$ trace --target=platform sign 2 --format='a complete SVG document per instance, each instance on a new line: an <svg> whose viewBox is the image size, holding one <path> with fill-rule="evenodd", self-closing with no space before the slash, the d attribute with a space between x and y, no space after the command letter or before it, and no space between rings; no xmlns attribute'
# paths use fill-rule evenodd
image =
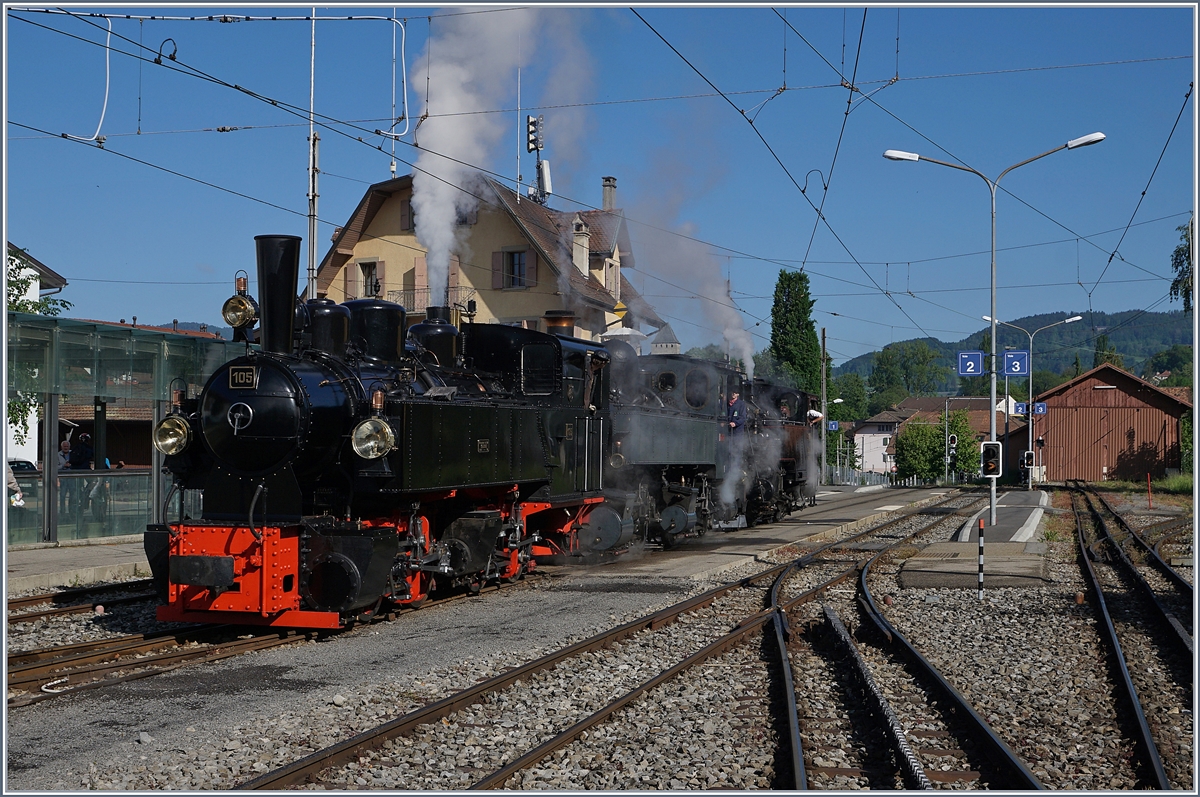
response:
<svg viewBox="0 0 1200 797"><path fill-rule="evenodd" d="M981 351L960 351L958 354L958 376L979 376L983 375L984 353Z"/></svg>
<svg viewBox="0 0 1200 797"><path fill-rule="evenodd" d="M1035 402L1033 405L1033 414L1038 415L1043 415L1047 414L1047 404L1043 402Z"/></svg>
<svg viewBox="0 0 1200 797"><path fill-rule="evenodd" d="M1026 415L1028 412L1028 402L1016 402L1014 405L1014 415Z"/></svg>
<svg viewBox="0 0 1200 797"><path fill-rule="evenodd" d="M1029 376L1029 351L1025 350L1010 350L1004 352L1004 374L1009 377L1024 376Z"/></svg>

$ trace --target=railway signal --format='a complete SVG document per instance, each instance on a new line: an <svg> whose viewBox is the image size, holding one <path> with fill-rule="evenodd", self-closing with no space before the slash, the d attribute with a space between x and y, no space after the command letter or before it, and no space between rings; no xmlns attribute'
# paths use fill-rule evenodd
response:
<svg viewBox="0 0 1200 797"><path fill-rule="evenodd" d="M1000 441L983 441L981 445L982 472L984 477L996 479L1002 475L1002 465L1001 461L1002 445Z"/></svg>
<svg viewBox="0 0 1200 797"><path fill-rule="evenodd" d="M1023 453L1023 467L1027 469L1032 469L1034 466L1034 459L1035 455L1032 450L1028 450Z"/></svg>

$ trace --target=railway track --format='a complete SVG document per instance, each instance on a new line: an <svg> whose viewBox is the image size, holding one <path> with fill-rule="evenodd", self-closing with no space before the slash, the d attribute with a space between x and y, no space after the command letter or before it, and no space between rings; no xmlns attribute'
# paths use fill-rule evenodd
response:
<svg viewBox="0 0 1200 797"><path fill-rule="evenodd" d="M15 651L7 656L8 708L14 708L172 671L184 665L212 662L243 654L353 631L418 610L414 608L401 608L378 616L368 623L341 631L299 631L270 629L257 626L229 626L191 625L23 651ZM520 587L525 581L485 586L479 592L454 594L430 601L426 606L432 607L505 589ZM17 615L18 621L27 621L44 615L40 613ZM63 593L30 597L44 603ZM85 588L71 593L77 596L93 593ZM116 605L112 599L102 605Z"/></svg>
<svg viewBox="0 0 1200 797"><path fill-rule="evenodd" d="M53 592L7 599L8 624L33 621L47 617L94 612L97 606L123 605L154 598L152 579L142 579L133 581L66 589ZM31 611L26 610L49 603L50 608Z"/></svg>
<svg viewBox="0 0 1200 797"><path fill-rule="evenodd" d="M1189 604L1184 627L1178 600L1163 600L1146 578L1148 569L1136 565L1121 546L1137 536L1117 521L1115 513L1092 502L1091 493L1080 484L1073 485L1072 495L1080 557L1094 601L1097 622L1108 647L1108 662L1127 715L1123 727L1135 750L1134 764L1140 788L1191 789L1194 777L1191 766L1194 739L1190 721L1193 698L1191 620Z"/></svg>
<svg viewBox="0 0 1200 797"><path fill-rule="evenodd" d="M945 522L954 509L928 509L934 516L913 522L904 534L895 527L909 519L902 518L802 552L791 564L781 564L566 647L242 784L245 789L276 789L305 784L333 788L611 788L802 787L805 775L787 642L786 607L814 600L822 591L853 579L863 558L847 558L867 537L893 535L894 540L870 540L873 545L895 544ZM728 741L727 761L707 762L697 757L690 737L715 735ZM657 727L662 716L678 713L682 705L694 707L684 713L686 727ZM655 771L655 762L672 761L672 773Z"/></svg>

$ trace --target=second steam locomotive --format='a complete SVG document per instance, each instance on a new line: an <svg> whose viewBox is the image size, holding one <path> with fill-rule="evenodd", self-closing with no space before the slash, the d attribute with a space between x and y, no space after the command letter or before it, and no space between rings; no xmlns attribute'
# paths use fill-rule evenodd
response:
<svg viewBox="0 0 1200 797"><path fill-rule="evenodd" d="M649 543L671 548L683 537L779 519L813 499L818 437L805 421L813 398L804 392L749 379L727 365L679 355L640 355L625 342L607 344L502 325L466 323L459 331L445 307L428 307L425 321L408 328L404 307L378 299L296 301L300 239L292 236L258 236L258 301L247 293L243 279L222 312L247 344L246 353L218 367L197 396L174 390L171 412L152 432L177 491L203 490L199 516L184 514L185 501L145 533L145 549L162 599L158 619L335 629L397 605L421 605L434 589L477 589L487 581L517 579L546 557L586 560ZM731 428L726 409L733 392L743 396L745 423ZM249 345L257 322L257 350Z"/></svg>

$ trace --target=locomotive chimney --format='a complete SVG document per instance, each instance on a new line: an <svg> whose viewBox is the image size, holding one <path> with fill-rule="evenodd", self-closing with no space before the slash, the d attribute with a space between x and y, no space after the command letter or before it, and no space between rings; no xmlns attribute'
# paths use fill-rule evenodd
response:
<svg viewBox="0 0 1200 797"><path fill-rule="evenodd" d="M256 242L260 324L261 334L260 342L262 351L283 354L292 353L298 279L301 237L286 235L263 235L254 237Z"/></svg>
<svg viewBox="0 0 1200 797"><path fill-rule="evenodd" d="M426 318L423 322L413 325L409 330L409 336L416 340L436 357L438 364L446 367L455 364L459 351L459 330L452 323L451 307L447 306L428 306L426 310Z"/></svg>
<svg viewBox="0 0 1200 797"><path fill-rule="evenodd" d="M569 310L548 310L545 314L543 319L546 326L546 330L549 334L553 334L573 337L575 333L575 316L573 312Z"/></svg>

